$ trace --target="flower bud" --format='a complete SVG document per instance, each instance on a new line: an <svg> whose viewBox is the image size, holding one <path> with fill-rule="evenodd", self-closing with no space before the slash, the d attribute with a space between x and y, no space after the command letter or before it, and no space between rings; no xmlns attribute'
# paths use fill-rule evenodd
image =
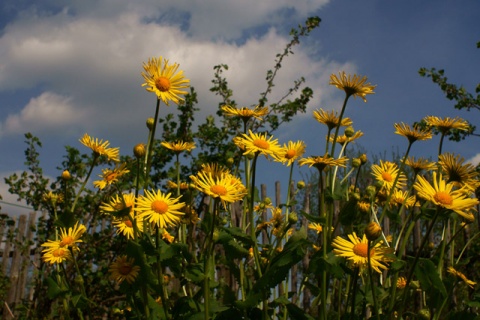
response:
<svg viewBox="0 0 480 320"><path fill-rule="evenodd" d="M424 308L420 310L418 314L419 318L419 319L423 319L427 320L431 319L431 314L429 309L428 308Z"/></svg>
<svg viewBox="0 0 480 320"><path fill-rule="evenodd" d="M304 181L302 180L300 181L298 181L297 184L297 188L300 190L304 189L305 187L306 186Z"/></svg>
<svg viewBox="0 0 480 320"><path fill-rule="evenodd" d="M146 122L146 125L149 130L152 130L155 122L154 118L148 118Z"/></svg>
<svg viewBox="0 0 480 320"><path fill-rule="evenodd" d="M228 166L232 166L234 163L234 158L231 157L227 159L227 164Z"/></svg>
<svg viewBox="0 0 480 320"><path fill-rule="evenodd" d="M288 222L291 226L292 225L296 224L298 220L298 216L296 212L291 212L288 216Z"/></svg>
<svg viewBox="0 0 480 320"><path fill-rule="evenodd" d="M377 180L374 185L376 186L374 187L381 188L382 188L384 184L384 181L378 180Z"/></svg>
<svg viewBox="0 0 480 320"><path fill-rule="evenodd" d="M382 232L382 230L378 223L372 221L372 222L369 223L365 229L365 234L367 238L369 241L373 241L377 239L381 236Z"/></svg>
<svg viewBox="0 0 480 320"><path fill-rule="evenodd" d="M264 205L271 205L272 203L271 199L268 197L266 197L263 202L266 204Z"/></svg>
<svg viewBox="0 0 480 320"><path fill-rule="evenodd" d="M145 144L141 143L135 145L133 151L134 154L137 159L144 157L146 153L146 148Z"/></svg>
<svg viewBox="0 0 480 320"><path fill-rule="evenodd" d="M376 193L376 189L375 186L371 186L371 185L366 188L366 193L370 199L371 198L374 197Z"/></svg>
<svg viewBox="0 0 480 320"><path fill-rule="evenodd" d="M352 166L355 168L357 168L361 166L361 164L362 164L360 159L358 158L353 158L352 161Z"/></svg>
<svg viewBox="0 0 480 320"><path fill-rule="evenodd" d="M361 154L363 155L360 155L359 159L361 160L362 164L365 164L368 160L367 155L365 154Z"/></svg>
<svg viewBox="0 0 480 320"><path fill-rule="evenodd" d="M61 178L66 181L71 179L71 175L68 170L64 170L62 173Z"/></svg>
<svg viewBox="0 0 480 320"><path fill-rule="evenodd" d="M352 126L348 126L347 129L346 127L344 133L346 137L351 137L353 136L355 132L353 127Z"/></svg>

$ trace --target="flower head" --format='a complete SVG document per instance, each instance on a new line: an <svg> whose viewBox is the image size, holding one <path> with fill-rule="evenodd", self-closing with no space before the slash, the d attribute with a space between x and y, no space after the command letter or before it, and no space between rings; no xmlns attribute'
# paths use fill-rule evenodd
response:
<svg viewBox="0 0 480 320"><path fill-rule="evenodd" d="M405 161L405 165L409 166L414 172L416 174L417 174L422 171L432 171L437 169L437 167L436 163L432 162L427 159L423 158L419 158L415 159L414 157L408 157Z"/></svg>
<svg viewBox="0 0 480 320"><path fill-rule="evenodd" d="M165 228L169 226L173 226L179 223L183 214L185 213L178 211L186 205L183 203L179 203L180 198L172 198L171 193L165 194L159 190L155 191L151 191L145 190L145 195L139 198L136 203L135 211L143 218L161 228Z"/></svg>
<svg viewBox="0 0 480 320"><path fill-rule="evenodd" d="M335 141L341 145L343 146L346 143L354 142L356 140L364 135L365 134L361 131L359 130L353 133L353 135L349 136L348 136L344 134L342 135L338 135ZM335 136L334 134L329 135L331 136L327 136L328 141L333 143Z"/></svg>
<svg viewBox="0 0 480 320"><path fill-rule="evenodd" d="M477 283L473 281L468 279L462 272L458 271L454 268L450 266L450 267L447 268L447 272L463 280L465 284L466 284L473 289L476 284Z"/></svg>
<svg viewBox="0 0 480 320"><path fill-rule="evenodd" d="M366 83L367 77L364 76L362 77L355 74L353 76L349 75L347 76L345 72L341 71L338 78L335 74L331 74L329 84L334 86L341 90L344 90L347 96L347 97L352 96L356 97L360 97L366 102L365 96L368 94L374 94L373 90L375 89L376 85L371 85L370 83Z"/></svg>
<svg viewBox="0 0 480 320"><path fill-rule="evenodd" d="M216 177L209 172L202 171L197 173L197 175L191 175L190 177L196 189L214 198L219 198L223 204L235 202L243 199L247 191L240 179L230 174L226 173Z"/></svg>
<svg viewBox="0 0 480 320"><path fill-rule="evenodd" d="M60 263L61 263L67 260L72 260L71 253L67 248L62 247L58 246L52 247L48 249L45 249L41 252L43 252L42 259L43 261L51 264Z"/></svg>
<svg viewBox="0 0 480 320"><path fill-rule="evenodd" d="M101 190L110 185L118 181L118 179L128 172L130 172L126 167L126 163L124 163L120 165L116 165L114 169L102 169L102 174L98 176L102 178L102 180L98 180L93 182L93 185Z"/></svg>
<svg viewBox="0 0 480 320"><path fill-rule="evenodd" d="M455 212L469 221L473 221L475 216L469 211L475 210L475 206L479 204L479 200L476 198L471 198L465 195L464 190L460 189L454 190L454 183L447 183L439 173L437 177L437 172L433 172L433 186L422 176L418 176L417 180L414 185L414 187L417 191L418 196L430 202L439 207L451 210Z"/></svg>
<svg viewBox="0 0 480 320"><path fill-rule="evenodd" d="M308 229L314 230L318 235L323 229L321 225L317 223L309 223L308 225Z"/></svg>
<svg viewBox="0 0 480 320"><path fill-rule="evenodd" d="M188 151L189 152L195 148L195 143L193 142L188 142L179 141L175 142L171 142L173 143L167 142L161 142L161 145L166 148L171 150L178 154L184 151Z"/></svg>
<svg viewBox="0 0 480 320"><path fill-rule="evenodd" d="M163 59L161 56L158 58L150 58L147 63L142 64L145 71L141 73L146 82L141 85L146 86L146 90L150 92L154 92L160 100L161 99L167 106L171 100L178 105L179 101L184 99L179 96L188 93L181 90L189 87L189 80L184 78L182 69L177 72L179 65L176 63L170 65L167 59Z"/></svg>
<svg viewBox="0 0 480 320"><path fill-rule="evenodd" d="M127 215L127 216L116 218L111 222L117 229L116 233L122 235L128 239L134 239L135 235L134 222L138 231L138 232L142 233L144 224L143 223L143 216L136 215L132 212Z"/></svg>
<svg viewBox="0 0 480 320"><path fill-rule="evenodd" d="M278 143L278 140L273 138L273 136L267 137L267 133L263 134L254 133L249 129L249 134L245 134L237 140L234 141L237 146L244 149L244 155L253 154L262 154L266 156L271 156L273 157L281 151L281 147Z"/></svg>
<svg viewBox="0 0 480 320"><path fill-rule="evenodd" d="M398 134L407 138L410 144L418 140L427 140L432 138L432 134L429 129L422 129L419 127L415 126L412 128L408 125L402 122L403 123L395 123L394 126L396 130L394 134Z"/></svg>
<svg viewBox="0 0 480 320"><path fill-rule="evenodd" d="M109 141L98 140L98 138L94 138L85 133L83 137L79 141L84 145L89 148L93 151L95 155L102 156L106 156L110 160L118 162L119 160L119 148L107 148L110 144Z"/></svg>
<svg viewBox="0 0 480 320"><path fill-rule="evenodd" d="M479 185L478 174L476 170L475 166L469 163L464 163L465 159L459 155L454 156L454 154L450 153L446 153L439 155L439 163L442 168L442 172L446 175L446 179L448 183L454 183L458 187L466 187L470 190L474 191Z"/></svg>
<svg viewBox="0 0 480 320"><path fill-rule="evenodd" d="M323 155L325 156L312 156L307 158L303 158L299 160L299 164L300 166L307 165L310 167L314 166L315 167L320 171L322 171L332 166L346 167L346 163L348 159L348 158L344 157L336 159L332 157L327 154Z"/></svg>
<svg viewBox="0 0 480 320"><path fill-rule="evenodd" d="M393 253L393 248L385 247L381 241L377 243L368 251L368 240L365 234L361 239L354 232L348 235L348 240L338 236L333 240L332 245L334 254L341 257L345 257L354 267L358 267L360 272L368 268L368 257L370 254L370 261L372 269L381 274L382 269L387 269L387 264L390 260L386 254Z"/></svg>
<svg viewBox="0 0 480 320"><path fill-rule="evenodd" d="M239 109L228 105L221 106L221 110L224 111L226 116L236 116L241 117L244 121L248 121L250 118L254 118L258 120L262 120L262 117L268 114L268 107L264 107L256 106L256 107L252 109L245 107L243 107Z"/></svg>
<svg viewBox="0 0 480 320"><path fill-rule="evenodd" d="M295 160L302 156L305 152L306 144L302 141L298 141L296 142L290 141L286 144L284 144L279 153L275 155L278 161L283 162L281 163L286 163L287 166L291 166Z"/></svg>
<svg viewBox="0 0 480 320"><path fill-rule="evenodd" d="M320 123L325 124L328 128L329 132L330 131L338 126L340 121L339 117L335 111L326 111L322 109L318 109L320 110L314 110L313 113L313 117ZM349 126L353 124L353 122L350 118L346 117L341 120L340 126Z"/></svg>
<svg viewBox="0 0 480 320"><path fill-rule="evenodd" d="M397 181L395 187L400 189L404 187L407 179L403 174L399 174L399 170L396 164L392 162L380 160L380 165L375 164L371 166L373 176L375 177L377 181L383 182L383 190L390 190L393 186L396 179Z"/></svg>
<svg viewBox="0 0 480 320"><path fill-rule="evenodd" d="M443 134L447 133L453 129L464 131L469 131L470 127L467 121L458 117L452 118L448 117L442 118L444 119L434 116L428 116L423 119L427 125L427 126L434 127Z"/></svg>
<svg viewBox="0 0 480 320"><path fill-rule="evenodd" d="M117 257L115 261L111 264L109 268L110 278L120 283L126 280L130 285L134 282L140 271L140 267L134 264L135 260L126 256L125 254L121 256Z"/></svg>

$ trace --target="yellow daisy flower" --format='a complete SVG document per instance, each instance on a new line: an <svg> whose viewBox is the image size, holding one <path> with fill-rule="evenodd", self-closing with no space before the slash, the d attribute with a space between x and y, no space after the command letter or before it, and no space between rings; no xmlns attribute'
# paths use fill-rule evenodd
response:
<svg viewBox="0 0 480 320"><path fill-rule="evenodd" d="M63 202L64 199L63 194L53 193L55 192L49 191L42 196L42 200L51 205L54 207L59 204Z"/></svg>
<svg viewBox="0 0 480 320"><path fill-rule="evenodd" d="M277 160L287 165L287 166L291 166L295 160L302 156L305 152L306 144L302 141L296 141L298 142L289 141L288 143L283 145L280 152L276 155Z"/></svg>
<svg viewBox="0 0 480 320"><path fill-rule="evenodd" d="M415 159L416 158L409 156L405 161L405 165L409 166L414 172L416 174L417 174L422 171L432 171L437 169L437 164L434 162L432 162L427 159L423 158L419 158Z"/></svg>
<svg viewBox="0 0 480 320"><path fill-rule="evenodd" d="M100 206L100 211L105 214L117 213L129 207L128 213L133 213L135 204L135 196L132 192L128 194L124 194L120 197L118 194L111 198L110 202L103 202Z"/></svg>
<svg viewBox="0 0 480 320"><path fill-rule="evenodd" d="M92 150L96 155L101 156L106 156L110 160L118 162L119 160L119 148L107 148L110 144L109 141L98 140L98 138L94 138L85 133L83 137L79 141L84 145Z"/></svg>
<svg viewBox="0 0 480 320"><path fill-rule="evenodd" d="M336 142L343 146L346 143L354 142L356 140L364 135L364 134L362 131L358 130L351 136L350 137L344 134L342 135L338 135L336 139ZM333 143L335 136L334 134L329 135L331 136L327 136L327 138L329 141L329 142Z"/></svg>
<svg viewBox="0 0 480 320"><path fill-rule="evenodd" d="M339 125L339 117L335 111L326 111L320 108L319 110L314 110L313 113L313 117L320 123L325 124L328 128L329 132L330 131L335 128ZM350 118L346 117L341 120L340 126L350 126L354 123L353 122Z"/></svg>
<svg viewBox="0 0 480 320"><path fill-rule="evenodd" d="M115 261L111 264L109 268L110 278L120 283L126 280L130 285L134 282L140 271L140 267L134 264L135 262L134 258L129 258L125 255L117 257Z"/></svg>
<svg viewBox="0 0 480 320"><path fill-rule="evenodd" d="M398 134L407 138L410 144L418 140L427 140L432 138L432 134L429 129L422 129L418 127L413 126L415 127L412 128L408 125L402 122L403 123L395 123L394 126L396 130L394 134Z"/></svg>
<svg viewBox="0 0 480 320"><path fill-rule="evenodd" d="M332 242L333 251L335 255L346 258L354 267L359 267L360 272L368 268L368 255L370 255L370 260L372 269L379 273L388 268L386 264L391 261L386 255L393 252L392 248L385 247L381 241L377 243L370 249L370 254L368 251L368 240L365 234L361 239L354 232L348 235L348 240L338 236Z"/></svg>
<svg viewBox="0 0 480 320"><path fill-rule="evenodd" d="M170 233L165 230L164 231L162 234L162 239L166 241L168 243L173 243L175 238L171 235L170 234Z"/></svg>
<svg viewBox="0 0 480 320"><path fill-rule="evenodd" d="M144 72L141 73L146 82L141 85L146 86L146 90L150 92L154 92L160 100L161 99L168 107L170 100L177 104L184 99L179 96L184 95L188 92L180 90L189 87L189 80L184 78L182 69L177 72L179 65L175 63L169 66L168 59L163 59L161 55L159 58L149 58L148 62L143 64Z"/></svg>
<svg viewBox="0 0 480 320"><path fill-rule="evenodd" d="M404 202L406 208L410 208L414 205L416 201L416 197L414 195L410 196L408 196L408 191L404 191L397 189L395 189L391 197L390 202L393 205L401 206Z"/></svg>
<svg viewBox="0 0 480 320"><path fill-rule="evenodd" d="M167 180L166 187L169 189L174 189L176 190L178 186L177 183L174 182L170 180L168 182ZM181 190L185 190L189 188L189 185L185 182L180 182L180 188Z"/></svg>
<svg viewBox="0 0 480 320"><path fill-rule="evenodd" d="M400 277L397 279L396 286L399 289L404 289L406 286L407 282L405 277Z"/></svg>
<svg viewBox="0 0 480 320"><path fill-rule="evenodd" d="M220 198L225 207L227 202L232 203L243 199L247 192L241 180L230 174L224 174L218 177L214 177L211 172L206 172L200 171L196 176L192 175L190 177L196 189L214 198Z"/></svg>
<svg viewBox="0 0 480 320"><path fill-rule="evenodd" d="M346 163L349 159L347 157L343 157L338 159L331 157L327 154L323 155L325 156L312 156L307 158L303 158L299 160L299 164L300 166L307 165L310 167L314 166L315 167L320 171L322 171L329 167L334 166L346 167Z"/></svg>
<svg viewBox="0 0 480 320"><path fill-rule="evenodd" d="M359 201L357 204L357 209L362 212L365 213L370 213L371 211L371 204L369 202L363 201Z"/></svg>
<svg viewBox="0 0 480 320"><path fill-rule="evenodd" d="M98 176L102 178L102 180L98 180L93 182L93 185L101 190L103 190L105 187L117 182L120 177L129 172L130 172L126 167L126 163L124 163L120 165L116 165L114 169L102 169L102 174Z"/></svg>
<svg viewBox="0 0 480 320"><path fill-rule="evenodd" d="M174 226L179 223L184 213L179 211L179 210L185 206L185 203L178 203L180 197L176 198L171 198L171 192L165 195L159 190L156 191L158 192L145 190L145 195L139 198L136 203L135 211L143 218L161 228L165 228L169 226Z"/></svg>
<svg viewBox="0 0 480 320"><path fill-rule="evenodd" d="M454 183L447 183L443 178L441 174L439 174L437 179L437 172L433 172L433 187L423 176L418 176L418 178L414 185L414 187L417 191L418 196L440 207L447 209L452 210L469 221L474 221L474 215L468 211L475 210L475 206L479 204L479 199L467 197L462 189L453 190L454 186Z"/></svg>
<svg viewBox="0 0 480 320"><path fill-rule="evenodd" d="M398 173L399 175L399 170L396 164L392 162L380 160L380 165L375 164L371 166L373 176L379 181L383 182L383 186L382 188L386 190L390 190L393 186L393 184L397 178ZM395 187L400 189L404 187L406 183L406 178L404 174L400 174Z"/></svg>
<svg viewBox="0 0 480 320"><path fill-rule="evenodd" d="M308 225L308 229L312 229L313 230L318 234L321 232L322 232L323 229L321 225L317 223L309 223Z"/></svg>
<svg viewBox="0 0 480 320"><path fill-rule="evenodd" d="M245 107L243 107L239 109L228 105L221 106L221 110L225 112L225 115L230 116L237 116L241 117L244 121L246 121L253 117L254 118L258 120L262 120L262 117L268 114L268 107L264 107L256 106L256 107L252 109Z"/></svg>
<svg viewBox="0 0 480 320"><path fill-rule="evenodd" d="M216 163L209 163L205 164L202 164L202 168L201 171L206 174L211 174L213 178L218 178L224 175L225 174L229 174L231 173L229 169Z"/></svg>
<svg viewBox="0 0 480 320"><path fill-rule="evenodd" d="M143 216L135 215L134 212L130 212L128 216L121 217L119 218L115 218L111 223L117 228L116 233L124 236L128 239L134 239L135 230L134 229L134 220L136 225L138 232L142 233L144 225L143 220Z"/></svg>
<svg viewBox="0 0 480 320"><path fill-rule="evenodd" d="M63 248L59 246L57 247L51 247L53 248L43 250L42 260L47 263L53 264L57 263L61 263L67 260L72 260L71 253L67 248Z"/></svg>
<svg viewBox="0 0 480 320"><path fill-rule="evenodd" d="M240 147L240 148L244 147L244 151L243 155L252 154L262 154L266 156L271 156L273 157L281 151L281 147L278 143L278 139L274 139L273 136L267 137L267 133L263 134L253 133L250 129L248 134L243 134L243 137L240 137L240 139L234 141L236 145Z"/></svg>
<svg viewBox="0 0 480 320"><path fill-rule="evenodd" d="M364 76L362 77L355 74L353 76L349 75L347 76L345 72L341 71L338 78L335 74L331 74L329 84L334 86L341 90L344 90L347 96L347 97L352 96L356 97L360 97L366 102L365 96L368 94L374 94L373 90L375 89L376 85L371 85L370 83L366 83L367 77Z"/></svg>
<svg viewBox="0 0 480 320"><path fill-rule="evenodd" d="M454 154L450 153L444 153L439 156L439 163L442 167L442 171L445 175L448 183L454 183L458 187L466 187L473 192L479 185L478 174L476 170L475 166L469 163L464 163L465 159L459 155L454 156Z"/></svg>
<svg viewBox="0 0 480 320"><path fill-rule="evenodd" d="M195 148L195 143L193 142L187 142L179 141L177 142L171 142L173 143L167 142L161 142L161 144L162 146L175 152L176 153L180 153L184 151L188 151L189 152Z"/></svg>
<svg viewBox="0 0 480 320"><path fill-rule="evenodd" d="M442 118L444 119L434 116L428 116L423 119L428 126L435 127L439 131L444 134L448 132L453 129L464 131L469 131L470 127L467 121L461 118L457 117L453 118L448 117Z"/></svg>
<svg viewBox="0 0 480 320"><path fill-rule="evenodd" d="M466 284L473 289L475 287L476 283L476 282L473 281L468 279L462 272L458 271L454 268L450 266L450 267L447 268L447 272L463 280L465 284Z"/></svg>

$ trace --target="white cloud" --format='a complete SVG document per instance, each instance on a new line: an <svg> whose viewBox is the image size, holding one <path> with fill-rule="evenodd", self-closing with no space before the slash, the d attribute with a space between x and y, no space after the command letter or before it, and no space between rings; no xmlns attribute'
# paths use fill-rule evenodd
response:
<svg viewBox="0 0 480 320"><path fill-rule="evenodd" d="M0 181L0 194L2 197L2 201L0 204L1 209L0 212L8 214L10 217L17 216L21 214L27 214L32 211L33 211L31 207L27 205L24 200L18 202L18 196L12 194L8 192L9 187L4 181L4 177L8 177L15 173L20 176L21 172L19 171L15 172L4 172L0 173L1 178Z"/></svg>
<svg viewBox="0 0 480 320"><path fill-rule="evenodd" d="M475 166L479 165L480 163L480 153L477 154L471 158L466 160L466 163L470 163Z"/></svg>
<svg viewBox="0 0 480 320"><path fill-rule="evenodd" d="M142 64L148 57L162 55L178 63L197 91L201 110L199 121L203 121L203 116L216 110L219 100L209 89L212 85L213 67L220 63L228 64L230 68L225 74L234 92L234 99L241 105L251 105L257 103L260 93L266 89L265 77L267 70L273 68L275 55L283 49L288 39L272 28L261 37L251 37L241 44L218 41L214 42L193 37L177 26L169 26L151 22L145 24L146 11L140 14L142 8L124 12L117 7L114 15L98 18L92 13L84 13L76 2L77 7L66 9L54 15L44 16L31 12L9 25L0 39L0 90L19 90L40 85L47 91L28 102L21 112L10 116L3 122L3 133L18 133L33 129L43 132L52 132L67 125L79 131L102 135L108 133L107 139L117 136L129 143L136 143L145 135L144 120L153 115L154 97L140 86L143 81L140 75ZM308 84L316 93L312 106L316 108L329 99L332 89L326 89L329 73L353 67L325 60L315 61L307 54L308 48L300 46L294 48L295 53L284 61L270 100L272 103L284 95L295 79L305 75ZM238 30L244 30L255 26L262 18L287 6L285 0L270 8L257 5L259 13L252 13L256 18L251 21L247 19ZM198 12L180 0L176 7L180 10L191 10L191 15L204 15L206 24L209 20L212 28L216 29L213 12L206 18L207 12ZM217 4L221 7L213 10L235 9L238 4L231 2L227 7L212 0L209 5ZM298 12L306 15L309 1L305 1ZM324 1L311 2L312 8L320 6ZM235 19L248 16L247 12L241 11ZM171 106L166 112L163 108L162 113L175 112ZM192 16L191 20L197 27L196 17ZM81 13L75 17L71 12Z"/></svg>
<svg viewBox="0 0 480 320"><path fill-rule="evenodd" d="M17 114L9 115L5 121L1 125L1 134L4 135L15 133L23 133L29 131L58 130L80 122L85 119L86 113L81 110L75 109L72 103L71 98L63 96L50 92L44 92L39 96L31 99L25 107Z"/></svg>

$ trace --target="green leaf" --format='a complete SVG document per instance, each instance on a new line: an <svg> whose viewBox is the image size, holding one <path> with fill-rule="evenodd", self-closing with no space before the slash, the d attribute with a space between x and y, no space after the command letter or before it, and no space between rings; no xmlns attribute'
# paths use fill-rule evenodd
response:
<svg viewBox="0 0 480 320"><path fill-rule="evenodd" d="M421 287L426 291L430 291L434 294L440 293L443 299L447 297L447 292L443 282L442 281L433 262L431 260L427 259L420 258L415 269L415 276L419 279Z"/></svg>
<svg viewBox="0 0 480 320"><path fill-rule="evenodd" d="M304 211L300 211L300 214L306 217L308 221L322 224L323 226L326 222L326 219L323 217L314 216L309 214Z"/></svg>
<svg viewBox="0 0 480 320"><path fill-rule="evenodd" d="M57 282L49 276L46 280L47 286L48 288L47 293L47 297L50 299L54 299L60 296L62 296L69 292L69 290L63 287L58 286Z"/></svg>

